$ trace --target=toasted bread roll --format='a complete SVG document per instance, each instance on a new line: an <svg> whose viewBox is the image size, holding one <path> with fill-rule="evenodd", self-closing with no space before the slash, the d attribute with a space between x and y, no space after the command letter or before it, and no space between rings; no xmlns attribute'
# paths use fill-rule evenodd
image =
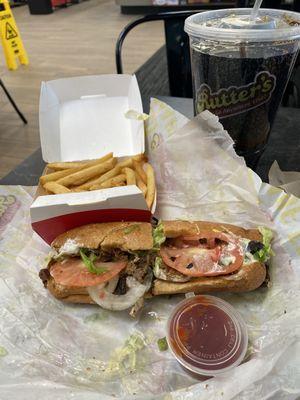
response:
<svg viewBox="0 0 300 400"><path fill-rule="evenodd" d="M153 248L152 228L150 223L142 222L111 222L105 223L91 224L72 229L60 235L53 241L51 246L58 251L68 240L74 240L80 247L84 247L92 249L97 249L101 247L102 249L117 248L124 250L129 250L133 251L138 250L149 250Z"/></svg>
<svg viewBox="0 0 300 400"><path fill-rule="evenodd" d="M69 287L57 284L51 276L47 281L46 286L52 295L56 298L63 301L72 303L95 304L87 292L86 288L73 287Z"/></svg>
<svg viewBox="0 0 300 400"><path fill-rule="evenodd" d="M203 230L212 230L214 229L221 232L231 232L236 235L251 240L261 241L262 237L261 233L256 229L245 229L234 225L223 223L210 222L204 221L197 221L193 222L176 220L177 221L164 221L163 224L164 233L167 238L172 238L180 236L197 234Z"/></svg>
<svg viewBox="0 0 300 400"><path fill-rule="evenodd" d="M189 282L181 283L169 282L157 279L154 282L152 293L154 295L186 293L189 292L193 292L197 294L213 292L244 292L251 291L259 287L264 281L266 277L266 269L263 263L256 262L255 263L244 265L235 273L228 275L212 277L207 277L195 278Z"/></svg>

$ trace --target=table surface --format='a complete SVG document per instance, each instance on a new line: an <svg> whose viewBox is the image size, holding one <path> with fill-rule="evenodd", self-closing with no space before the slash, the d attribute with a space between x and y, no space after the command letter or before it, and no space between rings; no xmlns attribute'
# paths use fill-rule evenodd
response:
<svg viewBox="0 0 300 400"><path fill-rule="evenodd" d="M300 171L300 114L298 109L294 108L280 108L277 115L270 137L268 145L258 164L256 171L263 181L268 181L268 172L274 160L277 160L281 169L285 171ZM0 184L5 185L27 185L29 186L36 185L45 165L42 159L41 149L38 149L7 175L0 180ZM193 104L191 99L168 97L158 97L162 100L189 118L193 118Z"/></svg>

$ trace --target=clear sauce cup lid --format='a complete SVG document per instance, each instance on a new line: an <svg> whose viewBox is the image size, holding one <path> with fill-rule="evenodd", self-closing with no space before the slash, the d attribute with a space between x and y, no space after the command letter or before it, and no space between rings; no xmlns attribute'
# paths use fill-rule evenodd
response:
<svg viewBox="0 0 300 400"><path fill-rule="evenodd" d="M168 320L167 339L169 347L177 360L182 366L194 373L204 376L214 376L227 371L240 364L243 360L247 351L248 341L248 337L246 325L237 311L228 303L214 296L203 295L199 295L181 301L175 308Z"/></svg>
<svg viewBox="0 0 300 400"><path fill-rule="evenodd" d="M252 42L290 40L296 40L300 39L300 14L295 12L289 12L285 10L259 9L258 17L253 20L251 18L251 8L236 9L214 10L195 14L189 17L185 21L185 30L190 36L199 37L210 40L219 40L233 42L241 41Z"/></svg>

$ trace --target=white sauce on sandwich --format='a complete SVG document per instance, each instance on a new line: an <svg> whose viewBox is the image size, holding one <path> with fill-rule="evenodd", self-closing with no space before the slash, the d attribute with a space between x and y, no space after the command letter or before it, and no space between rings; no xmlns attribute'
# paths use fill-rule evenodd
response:
<svg viewBox="0 0 300 400"><path fill-rule="evenodd" d="M235 256L223 255L225 256L221 256L219 260L219 263L225 266L227 266L235 262L236 258Z"/></svg>
<svg viewBox="0 0 300 400"><path fill-rule="evenodd" d="M80 247L77 241L73 239L68 239L64 244L59 250L56 257L59 257L63 255L77 255L79 252Z"/></svg>
<svg viewBox="0 0 300 400"><path fill-rule="evenodd" d="M243 250L244 256L244 260L243 264L246 265L254 263L256 261L257 261L252 254L248 251L246 251L247 248L250 241L250 240L245 238L241 238L239 241L241 246Z"/></svg>

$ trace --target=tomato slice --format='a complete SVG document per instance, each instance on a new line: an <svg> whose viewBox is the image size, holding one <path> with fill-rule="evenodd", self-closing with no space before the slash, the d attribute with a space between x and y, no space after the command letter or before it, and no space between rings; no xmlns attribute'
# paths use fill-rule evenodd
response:
<svg viewBox="0 0 300 400"><path fill-rule="evenodd" d="M117 262L95 262L95 266L106 268L107 272L105 272L99 275L89 272L87 268L81 259L73 257L62 261L58 261L51 265L50 270L50 275L54 278L56 283L67 286L78 287L84 287L95 286L101 283L103 283L111 279L118 274L121 270L125 268L128 263L123 261Z"/></svg>
<svg viewBox="0 0 300 400"><path fill-rule="evenodd" d="M194 277L223 275L231 273L240 268L243 263L243 254L237 241L225 234L220 232L208 232L204 231L197 235L180 237L170 242L171 246L162 246L160 252L161 257L166 265L180 272L185 275ZM219 262L221 257L229 257L233 259L228 265L224 265ZM179 246L174 247L175 243Z"/></svg>

